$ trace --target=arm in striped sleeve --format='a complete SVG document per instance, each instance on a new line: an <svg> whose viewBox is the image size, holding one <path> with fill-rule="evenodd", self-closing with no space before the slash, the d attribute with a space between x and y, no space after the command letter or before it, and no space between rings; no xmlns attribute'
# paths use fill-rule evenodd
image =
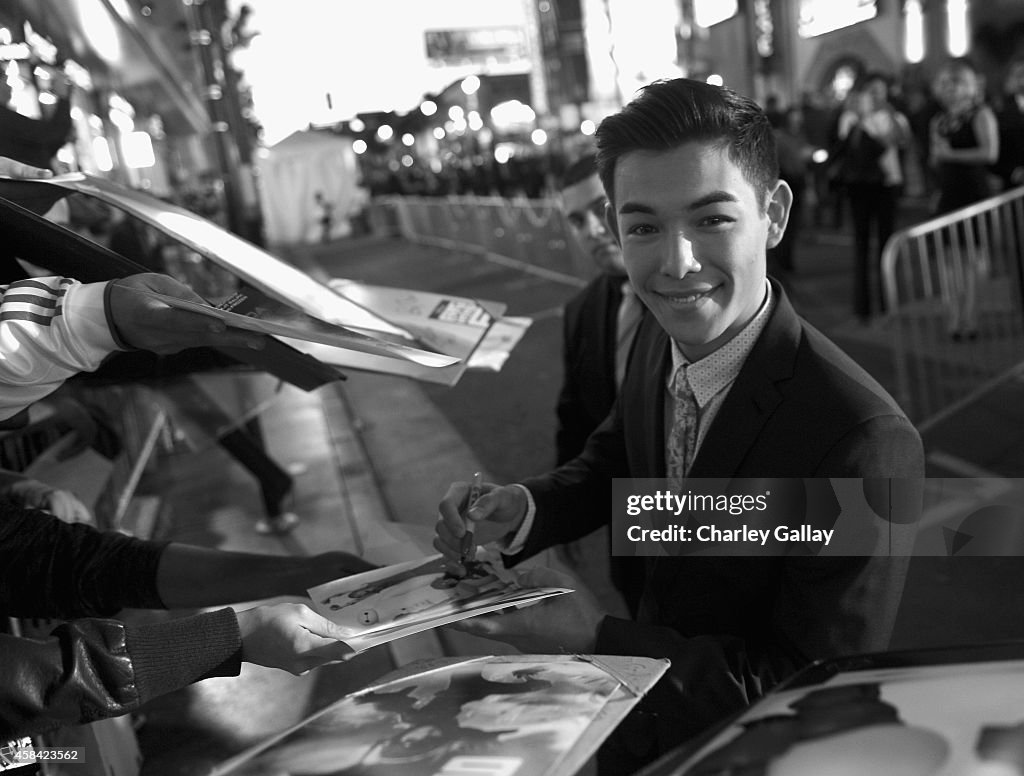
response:
<svg viewBox="0 0 1024 776"><path fill-rule="evenodd" d="M79 372L95 370L109 354L118 349L105 317L103 295L106 283L83 284L67 278L46 277L23 280L0 287L0 376L0 420L8 418L55 390L69 377Z"/></svg>

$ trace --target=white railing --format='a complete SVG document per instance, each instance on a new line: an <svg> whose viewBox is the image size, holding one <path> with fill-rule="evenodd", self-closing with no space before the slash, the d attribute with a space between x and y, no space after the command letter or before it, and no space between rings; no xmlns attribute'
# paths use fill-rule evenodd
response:
<svg viewBox="0 0 1024 776"><path fill-rule="evenodd" d="M921 431L964 408L1021 371L1024 359L1024 186L895 233L886 244L882 256L883 285L893 337L898 399ZM959 318L959 336L952 335Z"/></svg>
<svg viewBox="0 0 1024 776"><path fill-rule="evenodd" d="M380 204L393 209L400 235L409 241L483 254L495 259L515 262L538 273L575 284L592 276L595 268L573 246L568 224L561 210L554 200L507 199L499 197L422 197L396 196L377 199Z"/></svg>

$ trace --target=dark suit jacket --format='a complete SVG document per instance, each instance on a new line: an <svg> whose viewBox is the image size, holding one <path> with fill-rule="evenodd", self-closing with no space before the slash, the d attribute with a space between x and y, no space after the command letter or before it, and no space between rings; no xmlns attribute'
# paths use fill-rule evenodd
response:
<svg viewBox="0 0 1024 776"><path fill-rule="evenodd" d="M627 741L637 766L743 707L810 660L886 648L906 573L906 558L712 557L648 558L648 578L636 623L607 617L600 628L596 653L669 657L672 668L617 737ZM799 318L777 284L777 306L710 427L690 471L691 478L772 477L924 477L923 452L919 434L889 395L863 370L818 331ZM578 458L553 472L525 481L537 504L537 518L521 558L587 532L610 517L611 477L664 478L664 387L671 362L669 339L652 315L640 327L618 404Z"/></svg>
<svg viewBox="0 0 1024 776"><path fill-rule="evenodd" d="M606 418L614 405L617 394L615 379L618 310L622 299L622 285L626 276L603 273L596 277L567 304L564 312L563 343L564 377L557 404L556 465L562 465L581 453L590 435ZM612 556L609 562L610 579L622 595L630 613L636 612L644 582L644 571L642 559Z"/></svg>
<svg viewBox="0 0 1024 776"><path fill-rule="evenodd" d="M557 401L556 464L560 465L574 458L582 451L588 437L608 415L615 401L617 390L615 382L616 328L618 309L622 298L621 287L624 277L603 273L596 277L565 306L563 325L563 349L564 371L563 385Z"/></svg>

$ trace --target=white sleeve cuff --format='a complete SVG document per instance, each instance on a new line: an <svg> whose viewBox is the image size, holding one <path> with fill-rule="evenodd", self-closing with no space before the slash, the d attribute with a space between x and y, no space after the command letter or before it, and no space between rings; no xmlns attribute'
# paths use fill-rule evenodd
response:
<svg viewBox="0 0 1024 776"><path fill-rule="evenodd" d="M531 493L527 487L517 483L513 483L512 487L520 488L527 498L527 510L520 527L507 544L501 551L503 555L515 555L522 551L533 525L536 512L536 506Z"/></svg>
<svg viewBox="0 0 1024 776"><path fill-rule="evenodd" d="M66 320L72 321L73 335L80 352L85 371L93 371L110 353L120 350L110 330L105 310L104 297L107 281L73 286L66 293L64 303Z"/></svg>

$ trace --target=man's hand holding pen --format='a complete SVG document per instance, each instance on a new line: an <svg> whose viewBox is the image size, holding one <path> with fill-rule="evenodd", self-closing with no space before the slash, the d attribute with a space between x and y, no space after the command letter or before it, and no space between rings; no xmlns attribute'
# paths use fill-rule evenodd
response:
<svg viewBox="0 0 1024 776"><path fill-rule="evenodd" d="M465 525L466 531L462 538L462 543L460 559L460 563L464 568L467 561L475 557L475 549L476 545L474 533L468 523ZM482 476L481 472L476 472L473 477L470 487L466 502L466 511L473 509L480 497L482 485Z"/></svg>
<svg viewBox="0 0 1024 776"><path fill-rule="evenodd" d="M510 486L498 486L492 483L479 483L478 497L472 498L473 482L456 482L451 485L439 505L439 517L433 546L447 558L452 573L460 575L465 573L464 562L469 559L476 545L484 545L503 541L520 527L526 514L528 505L526 496L521 488Z"/></svg>

